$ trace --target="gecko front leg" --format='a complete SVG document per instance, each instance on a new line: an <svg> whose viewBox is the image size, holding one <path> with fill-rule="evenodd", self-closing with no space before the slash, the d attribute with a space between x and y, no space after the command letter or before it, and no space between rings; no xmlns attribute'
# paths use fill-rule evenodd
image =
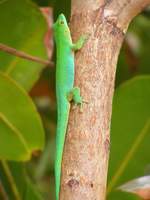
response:
<svg viewBox="0 0 150 200"><path fill-rule="evenodd" d="M86 41L87 41L88 37L89 36L84 35L86 36L81 36L77 42L72 44L71 49L75 51L80 50L83 46Z"/></svg>

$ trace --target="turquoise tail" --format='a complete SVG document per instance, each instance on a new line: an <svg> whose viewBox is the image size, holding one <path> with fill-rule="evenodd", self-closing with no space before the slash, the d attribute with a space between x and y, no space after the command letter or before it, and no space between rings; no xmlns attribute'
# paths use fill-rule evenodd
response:
<svg viewBox="0 0 150 200"><path fill-rule="evenodd" d="M56 200L59 200L60 187L61 177L61 166L63 154L64 145L65 141L66 134L68 121L69 113L70 104L68 103L66 99L65 100L63 103L61 100L61 105L58 105L58 116L57 123L56 140L56 148L55 165L55 176L56 194Z"/></svg>

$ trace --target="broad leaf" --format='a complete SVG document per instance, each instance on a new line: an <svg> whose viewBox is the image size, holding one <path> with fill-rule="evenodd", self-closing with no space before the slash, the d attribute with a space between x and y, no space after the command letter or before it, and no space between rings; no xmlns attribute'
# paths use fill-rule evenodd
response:
<svg viewBox="0 0 150 200"><path fill-rule="evenodd" d="M0 159L17 160L26 160L30 159L32 152L38 150L43 149L44 143L44 133L40 118L32 101L23 89L14 81L7 76L0 73L0 128Z"/></svg>
<svg viewBox="0 0 150 200"><path fill-rule="evenodd" d="M44 43L44 37L47 30L47 26L44 18L39 9L32 3L28 0L22 0L24 1L16 0L7 0L0 3L0 22L1 26L0 31L0 42L8 45L13 47L17 49L28 53L29 54L43 58L43 59L47 57L45 48ZM30 90L33 85L38 78L43 68L43 65L33 62L18 58L19 57L11 56L0 51L0 70L4 72L10 76L23 86L26 90Z"/></svg>
<svg viewBox="0 0 150 200"><path fill-rule="evenodd" d="M137 199L137 197L132 196L128 194L122 193L116 190L117 187L123 183L140 176L143 176L148 168L150 161L149 153L150 133L150 76L140 76L132 79L123 84L116 90L113 103L113 109L111 131L111 148L109 168L109 173L108 188L109 198L107 199L113 200L120 199L124 200L133 199Z"/></svg>

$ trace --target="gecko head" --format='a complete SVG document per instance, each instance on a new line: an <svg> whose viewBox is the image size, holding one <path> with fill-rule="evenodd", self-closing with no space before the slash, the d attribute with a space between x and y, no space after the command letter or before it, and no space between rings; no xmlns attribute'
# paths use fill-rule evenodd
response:
<svg viewBox="0 0 150 200"><path fill-rule="evenodd" d="M57 29L62 29L66 27L68 27L66 18L65 18L64 14L60 14L57 19L53 26L54 31Z"/></svg>

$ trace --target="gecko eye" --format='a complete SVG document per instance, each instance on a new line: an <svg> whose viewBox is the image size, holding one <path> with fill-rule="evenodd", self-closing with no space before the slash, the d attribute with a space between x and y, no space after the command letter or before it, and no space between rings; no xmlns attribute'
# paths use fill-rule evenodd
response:
<svg viewBox="0 0 150 200"><path fill-rule="evenodd" d="M61 20L60 23L62 26L64 23L64 21Z"/></svg>

